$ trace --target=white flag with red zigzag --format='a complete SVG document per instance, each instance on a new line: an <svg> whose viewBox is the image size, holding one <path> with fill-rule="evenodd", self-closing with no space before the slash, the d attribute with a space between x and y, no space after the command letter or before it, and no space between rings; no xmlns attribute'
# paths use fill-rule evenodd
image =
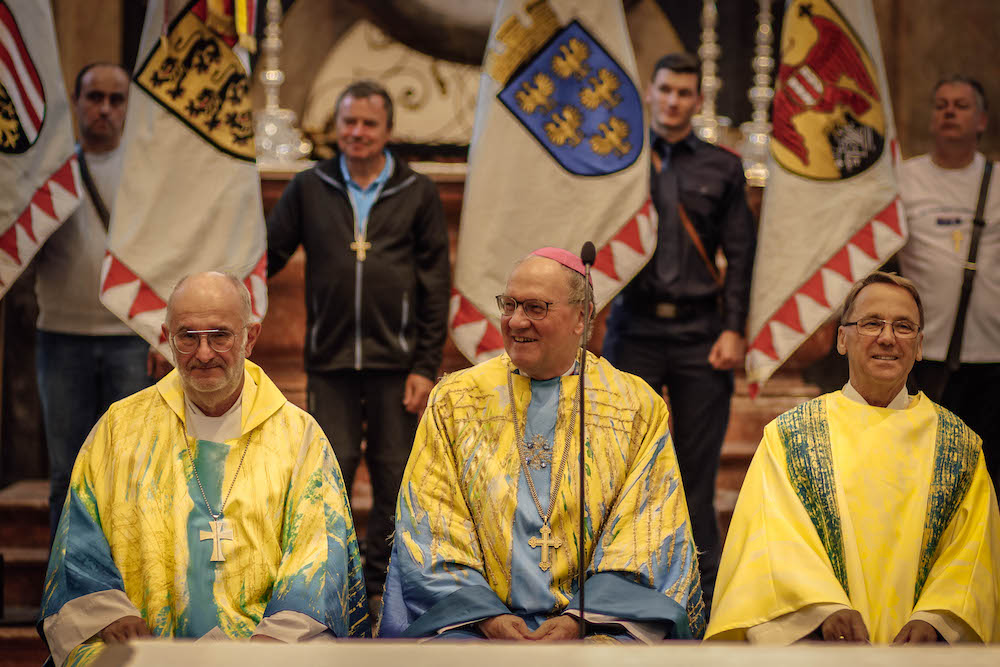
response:
<svg viewBox="0 0 1000 667"><path fill-rule="evenodd" d="M577 253L588 239L599 251L592 272L598 309L606 305L648 261L656 244L656 214L649 198L649 149L635 62L621 2L571 2L567 0L506 0L501 3L493 23L482 74L463 205L450 316L451 335L460 351L474 363L503 352L495 295L502 290L506 276L515 261L540 246L558 246Z"/></svg>
<svg viewBox="0 0 1000 667"><path fill-rule="evenodd" d="M81 200L81 182L73 144L72 120L62 76L49 0L0 0L0 151L4 154L0 164L0 298L4 295L47 239L77 207Z"/></svg>
<svg viewBox="0 0 1000 667"><path fill-rule="evenodd" d="M793 0L786 9L781 41L781 59L775 88L769 181L764 196L748 323L750 345L747 358L747 375L752 396L794 351L831 317L838 312L852 284L881 265L903 246L907 234L894 174L898 154L888 85L871 0Z"/></svg>
<svg viewBox="0 0 1000 667"><path fill-rule="evenodd" d="M267 308L266 271L266 236L256 159L246 51L238 45L238 32L232 4L195 0L180 4L172 0L165 11L164 0L151 0L148 5L136 69L132 80L124 135L125 151L121 183L113 208L107 255L102 269L101 300L107 307L170 359L169 347L160 335L167 299L175 284L185 275L204 270L223 270L240 277L250 290L254 319L263 319Z"/></svg>

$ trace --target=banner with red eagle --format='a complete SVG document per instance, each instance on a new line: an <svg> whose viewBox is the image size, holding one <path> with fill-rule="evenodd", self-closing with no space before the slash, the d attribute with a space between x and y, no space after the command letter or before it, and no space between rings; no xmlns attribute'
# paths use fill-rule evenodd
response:
<svg viewBox="0 0 1000 667"><path fill-rule="evenodd" d="M167 300L175 284L188 273L207 270L225 270L242 279L251 292L253 316L262 320L267 308L266 273L266 236L255 152L247 52L240 44L238 2L151 0L148 5L137 65L132 80L124 134L125 150L123 172L109 230L108 252L102 269L101 300L107 307L170 359L169 347L160 335Z"/></svg>
<svg viewBox="0 0 1000 667"><path fill-rule="evenodd" d="M508 0L501 2L492 27L480 85L459 236L450 318L451 336L462 354L475 363L503 352L495 295L503 289L507 274L515 261L540 246L558 246L577 253L588 239L599 249L592 274L597 308L605 306L649 260L656 243L656 214L649 198L649 148L636 65L621 2L572 2L568 0Z"/></svg>
<svg viewBox="0 0 1000 667"><path fill-rule="evenodd" d="M0 150L3 154L0 164L0 298L4 295L47 239L80 204L82 188L73 145L72 119L63 81L49 0L0 0Z"/></svg>
<svg viewBox="0 0 1000 667"><path fill-rule="evenodd" d="M769 182L765 190L750 302L747 374L752 396L785 360L841 307L852 284L889 259L905 243L905 225L895 179L897 149L890 97L871 0L792 0L786 9L781 41L781 58L775 89Z"/></svg>

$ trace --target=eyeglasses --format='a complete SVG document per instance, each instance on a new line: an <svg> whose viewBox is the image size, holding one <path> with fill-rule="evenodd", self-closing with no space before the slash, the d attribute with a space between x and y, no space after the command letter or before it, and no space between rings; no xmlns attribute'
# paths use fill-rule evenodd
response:
<svg viewBox="0 0 1000 667"><path fill-rule="evenodd" d="M236 336L234 332L222 329L210 329L206 330L190 330L177 332L170 337L177 351L183 354L189 354L195 352L199 347L202 336L206 337L212 350L219 353L227 352L233 348Z"/></svg>
<svg viewBox="0 0 1000 667"><path fill-rule="evenodd" d="M503 316L512 316L515 312L518 306L521 306L524 314L528 319L535 320L541 320L545 318L548 312L549 308L555 302L548 302L538 299L528 299L521 301L509 296L501 295L497 295L496 299L499 310Z"/></svg>
<svg viewBox="0 0 1000 667"><path fill-rule="evenodd" d="M864 319L852 322L844 322L841 326L856 326L858 333L865 336L872 337L880 336L884 329L885 325L890 325L895 336L901 339L911 339L916 337L920 330L919 326L907 320L899 320L891 322L876 318L864 318Z"/></svg>

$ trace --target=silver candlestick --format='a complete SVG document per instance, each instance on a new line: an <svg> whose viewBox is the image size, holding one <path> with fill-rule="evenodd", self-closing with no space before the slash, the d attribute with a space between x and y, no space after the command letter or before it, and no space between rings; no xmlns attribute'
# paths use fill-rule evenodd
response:
<svg viewBox="0 0 1000 667"><path fill-rule="evenodd" d="M286 76L280 68L282 4L280 0L266 0L266 24L261 52L262 69L260 76L265 95L265 108L255 114L255 137L258 161L262 163L283 164L306 158L312 150L312 143L303 138L296 125L297 117L292 110L279 108L279 90Z"/></svg>
<svg viewBox="0 0 1000 667"><path fill-rule="evenodd" d="M716 27L718 23L718 12L715 0L704 0L701 16L701 43L698 50L698 55L701 62L701 77L702 111L693 117L692 122L697 136L707 142L714 144L719 142L722 130L731 126L730 118L718 116L716 110L717 95L722 86L722 81L718 74L718 62L721 56L721 48L718 42Z"/></svg>
<svg viewBox="0 0 1000 667"><path fill-rule="evenodd" d="M758 26L755 39L755 56L753 60L754 82L748 93L753 109L751 122L743 123L740 128L744 140L742 154L745 173L748 184L752 186L765 187L769 174L767 165L771 127L768 116L768 110L774 95L774 90L771 84L771 76L775 63L773 56L773 46L774 34L772 26L773 16L771 12L772 0L758 0L759 12L757 16Z"/></svg>

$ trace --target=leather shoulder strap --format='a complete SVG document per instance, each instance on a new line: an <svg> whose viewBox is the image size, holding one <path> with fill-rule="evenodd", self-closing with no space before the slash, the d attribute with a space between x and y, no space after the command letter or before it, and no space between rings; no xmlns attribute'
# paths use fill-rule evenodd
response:
<svg viewBox="0 0 1000 667"><path fill-rule="evenodd" d="M961 291L955 322L946 357L946 373L952 373L960 367L960 357L966 317L975 275L979 243L985 223L984 215L993 165L992 161L987 157L979 191L976 213L974 217L968 259L965 266ZM934 397L938 401L943 394L944 386L947 382L947 375L940 386L941 394Z"/></svg>
<svg viewBox="0 0 1000 667"><path fill-rule="evenodd" d="M685 230L714 281L720 288L723 284L723 279L716 265L709 257L707 252L683 205L678 200L677 205L678 214ZM654 151L651 151L652 166L658 175L663 169L663 162L661 156Z"/></svg>
<svg viewBox="0 0 1000 667"><path fill-rule="evenodd" d="M723 284L723 279L717 267L708 255L706 250L683 205L678 201L677 206L677 210L682 223L686 231L702 260L716 284L721 287Z"/></svg>
<svg viewBox="0 0 1000 667"><path fill-rule="evenodd" d="M98 190L87 165L82 147L78 146L76 151L82 179L89 196L103 224L106 231L109 227L110 219L110 213L105 203Z"/></svg>

